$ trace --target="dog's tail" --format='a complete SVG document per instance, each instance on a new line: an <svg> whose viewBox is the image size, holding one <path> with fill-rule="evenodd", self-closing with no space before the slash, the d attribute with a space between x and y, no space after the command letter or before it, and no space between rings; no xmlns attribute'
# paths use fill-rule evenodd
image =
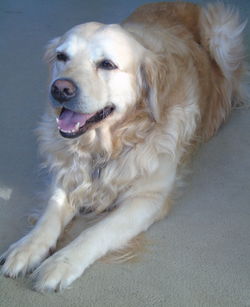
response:
<svg viewBox="0 0 250 307"><path fill-rule="evenodd" d="M225 98L219 103L220 107L216 106L212 109L216 109L220 112L216 115L211 112L210 120L214 122L210 125L214 127L214 132L212 134L218 129L221 122L226 119L227 115L230 113L232 106L241 105L249 101L250 96L248 89L248 70L244 61L245 53L243 42L243 37L242 33L246 25L247 21L240 23L239 12L229 7L225 7L223 3L217 3L215 4L210 4L201 10L200 19L200 25L201 31L200 35L201 39L201 43L208 51L212 59L217 63L217 67L219 68L221 77L224 80L222 88L217 90L221 92L218 96ZM221 121L216 117L221 116Z"/></svg>

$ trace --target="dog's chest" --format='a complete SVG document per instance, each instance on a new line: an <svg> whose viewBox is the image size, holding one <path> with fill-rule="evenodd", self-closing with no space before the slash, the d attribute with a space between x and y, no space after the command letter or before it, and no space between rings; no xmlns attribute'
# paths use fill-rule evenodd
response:
<svg viewBox="0 0 250 307"><path fill-rule="evenodd" d="M78 157L73 158L70 163L71 167L64 171L64 175L61 179L68 195L70 202L76 206L83 207L91 207L99 211L103 211L113 205L121 192L127 189L128 185L121 181L124 173L120 164L119 161L107 160L101 157L92 157L81 159Z"/></svg>
<svg viewBox="0 0 250 307"><path fill-rule="evenodd" d="M129 147L125 148L117 158L110 158L97 152L93 153L85 151L78 152L68 155L67 163L62 165L58 174L63 174L60 179L68 196L70 203L80 207L91 207L101 211L119 203L120 199L124 198L135 183L142 175L152 171L151 169L155 163L152 163L152 157L153 153L151 149L147 147L147 143L144 143L139 146ZM151 159L147 156L150 154Z"/></svg>

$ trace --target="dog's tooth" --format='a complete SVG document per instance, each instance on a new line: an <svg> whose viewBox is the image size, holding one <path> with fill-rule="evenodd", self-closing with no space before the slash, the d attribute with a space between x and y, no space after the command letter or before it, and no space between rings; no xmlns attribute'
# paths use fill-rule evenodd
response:
<svg viewBox="0 0 250 307"><path fill-rule="evenodd" d="M77 131L74 129L70 130L66 130L59 128L61 132L68 133L74 133Z"/></svg>
<svg viewBox="0 0 250 307"><path fill-rule="evenodd" d="M80 126L80 122L76 122L78 123L75 125L75 131L78 130L79 130Z"/></svg>
<svg viewBox="0 0 250 307"><path fill-rule="evenodd" d="M59 118L56 118L57 125L59 122Z"/></svg>

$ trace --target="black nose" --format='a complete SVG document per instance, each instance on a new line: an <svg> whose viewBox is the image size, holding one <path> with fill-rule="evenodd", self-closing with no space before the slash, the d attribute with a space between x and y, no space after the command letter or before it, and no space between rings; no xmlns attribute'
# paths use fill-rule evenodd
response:
<svg viewBox="0 0 250 307"><path fill-rule="evenodd" d="M73 81L68 79L56 79L58 80L54 81L51 87L51 94L53 97L53 98L62 103L68 101L76 96L77 88L77 87Z"/></svg>

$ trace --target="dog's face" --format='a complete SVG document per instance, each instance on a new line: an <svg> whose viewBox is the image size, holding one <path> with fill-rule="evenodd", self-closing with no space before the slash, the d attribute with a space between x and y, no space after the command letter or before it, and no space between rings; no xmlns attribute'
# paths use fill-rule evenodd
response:
<svg viewBox="0 0 250 307"><path fill-rule="evenodd" d="M125 113L129 106L135 104L137 99L138 93L137 83L138 69L140 66L140 61L143 57L144 48L130 35L118 25L105 25L98 23L88 23L75 27L60 38L57 38L50 43L48 47L46 56L51 64L51 73L50 100L55 110L58 117L58 127L62 136L72 138L79 136L88 130L102 124L106 121L114 121L119 119Z"/></svg>

